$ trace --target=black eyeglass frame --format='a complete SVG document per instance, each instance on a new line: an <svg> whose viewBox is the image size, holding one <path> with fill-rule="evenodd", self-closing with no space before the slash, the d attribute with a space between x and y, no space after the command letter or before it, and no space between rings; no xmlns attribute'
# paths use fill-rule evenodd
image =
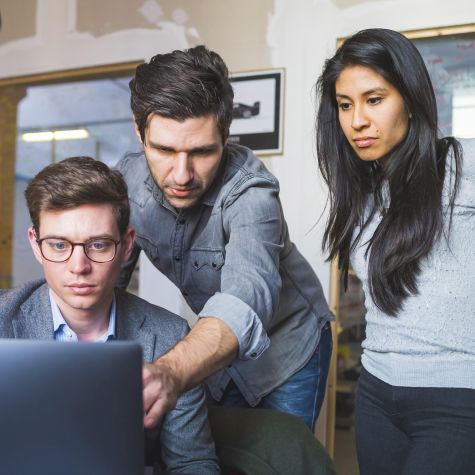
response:
<svg viewBox="0 0 475 475"><path fill-rule="evenodd" d="M85 255L90 261L101 264L110 262L114 260L117 254L117 247L121 242L121 240L115 240L111 238L93 238L88 240L84 242L77 242L75 243L63 238L56 238L53 236L43 238L35 240L39 246L41 254L43 258L50 262L57 263L62 263L68 261L71 257L73 253L76 246L81 246L83 249ZM68 257L60 261L48 259L43 253L42 244L46 239L56 239L67 242L72 245L70 253ZM89 243L96 241L97 240L103 240L110 241L114 243L114 254L112 258L105 261L97 261L91 258L88 254L86 247Z"/></svg>

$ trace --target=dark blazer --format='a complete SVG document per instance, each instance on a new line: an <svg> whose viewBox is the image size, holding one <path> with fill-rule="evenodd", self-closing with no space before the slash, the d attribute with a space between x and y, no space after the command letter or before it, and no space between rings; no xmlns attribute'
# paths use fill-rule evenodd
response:
<svg viewBox="0 0 475 475"><path fill-rule="evenodd" d="M210 475L220 473L213 443L208 425L204 391L201 385L186 392L179 398L176 408L166 415L158 428L149 434L159 436L154 441L159 448L161 459L169 472ZM151 362L166 352L185 336L188 330L188 326L185 320L162 308L149 303L120 289L116 289L116 335L119 340L134 340L142 345L144 361ZM14 289L0 290L0 338L9 338L43 340L50 340L54 338L53 323L48 288L44 279L30 282Z"/></svg>

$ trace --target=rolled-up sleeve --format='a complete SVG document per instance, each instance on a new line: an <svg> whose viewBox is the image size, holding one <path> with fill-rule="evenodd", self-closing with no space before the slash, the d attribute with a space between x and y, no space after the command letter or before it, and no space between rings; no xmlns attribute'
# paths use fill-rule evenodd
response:
<svg viewBox="0 0 475 475"><path fill-rule="evenodd" d="M246 189L237 191L229 196L223 207L223 225L227 239L225 250L225 261L221 271L221 290L210 298L198 316L214 316L225 322L234 332L239 342L239 359L257 359L270 344L266 329L270 324L278 304L281 287L281 278L279 273L280 253L283 248L283 228L284 224L277 186L274 182L261 179L247 185Z"/></svg>
<svg viewBox="0 0 475 475"><path fill-rule="evenodd" d="M208 300L199 316L215 316L226 323L231 329L237 337L239 344L239 352L238 357L241 359L256 359L268 348L270 341L264 329L261 321L259 317L250 306L238 298L230 294L218 293Z"/></svg>

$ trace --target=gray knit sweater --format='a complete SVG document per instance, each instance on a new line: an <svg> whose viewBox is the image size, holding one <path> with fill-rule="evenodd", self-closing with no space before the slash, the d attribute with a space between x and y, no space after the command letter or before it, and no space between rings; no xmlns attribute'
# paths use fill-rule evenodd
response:
<svg viewBox="0 0 475 475"><path fill-rule="evenodd" d="M367 320L366 338L363 344L362 362L365 369L378 378L393 386L424 387L455 387L475 389L475 140L460 140L464 153L461 184L455 203L452 225L448 243L444 236L436 243L430 254L422 263L422 271L418 279L418 295L411 296L404 301L403 308L396 317L387 316L375 306L368 291L367 263L364 255L367 241L380 222L379 212L367 228L352 258L352 266L363 283L366 296ZM448 200L448 180L451 174L447 174L444 196L445 207Z"/></svg>

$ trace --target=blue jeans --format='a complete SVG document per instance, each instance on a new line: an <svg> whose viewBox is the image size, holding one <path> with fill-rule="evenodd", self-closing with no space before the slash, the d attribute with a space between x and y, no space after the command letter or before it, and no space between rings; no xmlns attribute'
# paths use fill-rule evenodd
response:
<svg viewBox="0 0 475 475"><path fill-rule="evenodd" d="M475 474L475 390L459 388L404 387L389 385L370 374L363 368L358 384L355 413L357 454L361 475L462 475Z"/></svg>
<svg viewBox="0 0 475 475"><path fill-rule="evenodd" d="M306 365L292 376L283 384L264 396L257 407L275 410L292 414L302 419L309 428L313 431L325 394L326 383L332 350L332 336L330 324L327 322L323 328L319 343L315 352ZM232 380L228 385L221 400L216 405L228 407L250 407Z"/></svg>

